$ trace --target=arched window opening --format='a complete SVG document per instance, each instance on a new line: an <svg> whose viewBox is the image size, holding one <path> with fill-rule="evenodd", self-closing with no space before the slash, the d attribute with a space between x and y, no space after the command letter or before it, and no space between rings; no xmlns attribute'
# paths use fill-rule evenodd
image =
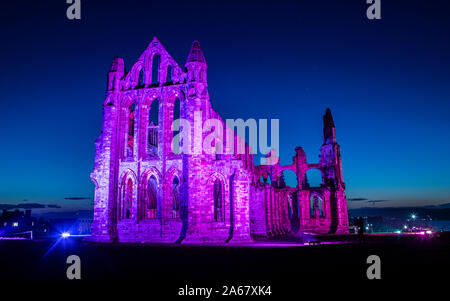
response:
<svg viewBox="0 0 450 301"><path fill-rule="evenodd" d="M167 73L166 82L168 83L172 83L172 67L170 64L167 69Z"/></svg>
<svg viewBox="0 0 450 301"><path fill-rule="evenodd" d="M179 134L181 129L180 127L179 130L175 130L173 131L172 142L172 152L175 154L180 154L181 148L180 146L181 138ZM176 98L174 102L173 113L173 122L180 119L180 102L179 98Z"/></svg>
<svg viewBox="0 0 450 301"><path fill-rule="evenodd" d="M174 218L174 219L179 217L180 207L180 200L179 185L179 181L178 177L174 177L172 184L172 192L173 196L172 209L172 218Z"/></svg>
<svg viewBox="0 0 450 301"><path fill-rule="evenodd" d="M132 103L129 108L128 120L128 124L127 145L127 157L129 158L133 157L134 146L135 126L135 105L136 104Z"/></svg>
<svg viewBox="0 0 450 301"><path fill-rule="evenodd" d="M216 179L214 183L214 192L213 190L214 198L214 218L216 222L220 222L224 220L223 207L223 182L218 179Z"/></svg>
<svg viewBox="0 0 450 301"><path fill-rule="evenodd" d="M291 220L293 218L295 213L294 212L294 206L293 201L294 203L293 196L291 193L288 193L287 196L288 212L288 216Z"/></svg>
<svg viewBox="0 0 450 301"><path fill-rule="evenodd" d="M267 184L272 185L272 182L271 177L272 176L268 175L266 181Z"/></svg>
<svg viewBox="0 0 450 301"><path fill-rule="evenodd" d="M121 219L128 219L132 218L132 208L133 188L133 182L131 178L129 178L124 186L124 191L120 215Z"/></svg>
<svg viewBox="0 0 450 301"><path fill-rule="evenodd" d="M139 73L138 86L139 87L143 87L145 86L144 79L144 70L142 67Z"/></svg>
<svg viewBox="0 0 450 301"><path fill-rule="evenodd" d="M159 128L158 124L159 112L159 103L156 99L152 101L151 107L149 111L148 137L148 155L153 156L157 156L158 152L158 136Z"/></svg>
<svg viewBox="0 0 450 301"><path fill-rule="evenodd" d="M320 187L322 183L322 175L321 170L313 168L315 169L310 169L306 172L305 177L305 183L306 187Z"/></svg>
<svg viewBox="0 0 450 301"><path fill-rule="evenodd" d="M315 194L313 194L310 198L310 216L313 217L319 216L320 217L324 217L323 202L322 198Z"/></svg>
<svg viewBox="0 0 450 301"><path fill-rule="evenodd" d="M119 221L123 219L124 217L124 210L125 206L124 206L126 198L126 187L125 183L127 183L124 181L120 188L117 210L117 217Z"/></svg>
<svg viewBox="0 0 450 301"><path fill-rule="evenodd" d="M297 185L297 176L295 172L289 169L286 169L282 171L281 178L284 183L284 187L296 187Z"/></svg>
<svg viewBox="0 0 450 301"><path fill-rule="evenodd" d="M160 60L160 56L159 54L155 54L153 57L152 66L152 85L154 84L158 84L159 82L159 74Z"/></svg>
<svg viewBox="0 0 450 301"><path fill-rule="evenodd" d="M151 176L148 181L147 184L145 211L145 218L148 219L156 219L157 217L157 188L158 186L156 178L153 176Z"/></svg>

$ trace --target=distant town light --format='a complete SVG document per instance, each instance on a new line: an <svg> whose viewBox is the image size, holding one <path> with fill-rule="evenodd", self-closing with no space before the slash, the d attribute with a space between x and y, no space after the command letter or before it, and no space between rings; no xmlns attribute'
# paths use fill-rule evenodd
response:
<svg viewBox="0 0 450 301"><path fill-rule="evenodd" d="M402 228L407 229L408 228L407 225L403 225L405 226Z"/></svg>
<svg viewBox="0 0 450 301"><path fill-rule="evenodd" d="M18 222L13 222L13 227L18 227L19 226Z"/></svg>
<svg viewBox="0 0 450 301"><path fill-rule="evenodd" d="M428 230L427 229L426 234L432 234L432 231L430 230Z"/></svg>
<svg viewBox="0 0 450 301"><path fill-rule="evenodd" d="M416 219L416 215L414 214L412 214L411 217L412 219Z"/></svg>
<svg viewBox="0 0 450 301"><path fill-rule="evenodd" d="M64 232L61 234L62 238L66 238L70 237L70 233L66 232Z"/></svg>

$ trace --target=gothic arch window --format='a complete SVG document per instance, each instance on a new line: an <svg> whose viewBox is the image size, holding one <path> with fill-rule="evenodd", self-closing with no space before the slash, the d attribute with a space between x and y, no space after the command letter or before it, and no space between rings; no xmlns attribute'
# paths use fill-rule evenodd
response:
<svg viewBox="0 0 450 301"><path fill-rule="evenodd" d="M172 81L172 71L173 73L172 69L173 69L171 65L170 64L167 68L167 74L166 81L167 83L171 83Z"/></svg>
<svg viewBox="0 0 450 301"><path fill-rule="evenodd" d="M114 90L115 76L114 74L111 79L110 88L110 90Z"/></svg>
<svg viewBox="0 0 450 301"><path fill-rule="evenodd" d="M157 156L158 152L158 138L159 128L158 124L159 120L159 103L157 99L153 99L151 106L148 113L148 140L147 151L148 155L153 156Z"/></svg>
<svg viewBox="0 0 450 301"><path fill-rule="evenodd" d="M119 221L123 219L123 210L124 206L123 205L126 193L126 188L124 184L121 184L119 192L118 205L116 209L117 209L117 220L119 220Z"/></svg>
<svg viewBox="0 0 450 301"><path fill-rule="evenodd" d="M139 73L138 84L139 87L143 87L145 86L144 79L144 70L142 67Z"/></svg>
<svg viewBox="0 0 450 301"><path fill-rule="evenodd" d="M313 194L310 198L310 216L313 217L320 216L318 217L323 217L324 215L323 205L323 201L321 197L315 194Z"/></svg>
<svg viewBox="0 0 450 301"><path fill-rule="evenodd" d="M267 184L272 185L272 180L270 175L268 175L266 181Z"/></svg>
<svg viewBox="0 0 450 301"><path fill-rule="evenodd" d="M126 154L128 158L134 157L133 156L134 147L135 125L135 103L133 103L129 106L128 119L128 123L127 144L127 150Z"/></svg>
<svg viewBox="0 0 450 301"><path fill-rule="evenodd" d="M132 208L133 190L133 182L131 178L129 178L126 185L126 191L125 210L125 218L127 219L131 219L132 217Z"/></svg>
<svg viewBox="0 0 450 301"><path fill-rule="evenodd" d="M155 54L153 57L152 64L152 85L154 84L158 84L159 82L159 76L160 62L161 58L159 54Z"/></svg>
<svg viewBox="0 0 450 301"><path fill-rule="evenodd" d="M148 180L147 183L145 198L146 198L145 207L145 218L148 219L156 219L157 217L157 203L158 185L156 177L152 175Z"/></svg>
<svg viewBox="0 0 450 301"><path fill-rule="evenodd" d="M172 182L172 218L175 218L173 219L180 217L180 185L179 180L177 176L175 176Z"/></svg>
<svg viewBox="0 0 450 301"><path fill-rule="evenodd" d="M120 196L120 200L118 208L118 219L120 220L127 219L131 219L133 216L132 212L133 200L133 186L134 184L132 178L128 178L123 182L122 189Z"/></svg>
<svg viewBox="0 0 450 301"><path fill-rule="evenodd" d="M180 153L180 135L179 137L180 130L175 130L171 133L173 134L172 139L173 144L172 145L172 151L175 155ZM174 100L173 107L173 122L179 119L180 119L180 109L181 103L179 98L178 97Z"/></svg>
<svg viewBox="0 0 450 301"><path fill-rule="evenodd" d="M224 221L224 212L223 214L224 208L223 191L224 189L222 181L220 179L216 179L214 182L213 194L214 200L214 219L216 222L220 222Z"/></svg>
<svg viewBox="0 0 450 301"><path fill-rule="evenodd" d="M294 216L294 210L293 197L291 193L288 193L286 197L288 208L288 215L291 220Z"/></svg>

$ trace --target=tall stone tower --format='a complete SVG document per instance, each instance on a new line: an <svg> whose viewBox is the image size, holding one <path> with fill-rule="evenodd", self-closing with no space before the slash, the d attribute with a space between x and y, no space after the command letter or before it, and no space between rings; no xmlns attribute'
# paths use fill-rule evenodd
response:
<svg viewBox="0 0 450 301"><path fill-rule="evenodd" d="M320 166L322 171L323 181L330 192L330 205L332 214L331 219L331 233L348 231L348 219L345 192L344 194L345 186L342 171L342 161L340 153L340 147L336 139L335 127L331 111L328 107L323 118L323 125L324 141L320 151Z"/></svg>

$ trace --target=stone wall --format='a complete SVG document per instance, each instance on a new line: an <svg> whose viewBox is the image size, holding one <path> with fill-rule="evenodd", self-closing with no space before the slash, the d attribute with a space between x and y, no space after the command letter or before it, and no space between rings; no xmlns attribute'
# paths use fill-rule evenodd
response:
<svg viewBox="0 0 450 301"><path fill-rule="evenodd" d="M123 59L115 57L108 74L107 90L104 105L102 132L96 142L95 168L90 176L95 184L94 213L91 239L98 241L141 242L182 242L187 243L220 242L252 242L252 235L275 236L292 232L294 220L301 231L344 233L348 231L347 211L342 174L342 165L331 114L328 109L324 119L324 144L321 149L320 163L308 165L304 151L297 146L292 165L281 165L277 157L271 161L272 165L255 166L250 148L241 137L235 135L233 129L229 129L211 106L207 84L207 65L198 42L194 42L185 65L185 73L155 37L127 74ZM234 142L232 154L210 154L201 147L208 134L200 128L208 118L216 118L220 120L225 142ZM174 135L172 127L175 109L179 109L180 117L192 124L187 140L182 143L189 151L178 155L171 147ZM323 174L324 184L317 191L310 188L306 182L305 172L311 168L319 168ZM311 192L320 193L323 203L324 216L310 213L310 196ZM151 200L157 199L157 208L151 208L151 216L147 215L149 178L156 182L157 191ZM281 175L287 168L297 174L297 188L284 187ZM156 100L159 119L150 125L150 109ZM149 146L150 126L157 135L157 146ZM292 195L296 196L294 200L298 214L294 217L292 212ZM237 154L238 145L245 146L245 154ZM153 68L157 68L158 82L152 76ZM161 58L158 66L153 65L157 55ZM265 182L268 176L274 181L270 184Z"/></svg>

